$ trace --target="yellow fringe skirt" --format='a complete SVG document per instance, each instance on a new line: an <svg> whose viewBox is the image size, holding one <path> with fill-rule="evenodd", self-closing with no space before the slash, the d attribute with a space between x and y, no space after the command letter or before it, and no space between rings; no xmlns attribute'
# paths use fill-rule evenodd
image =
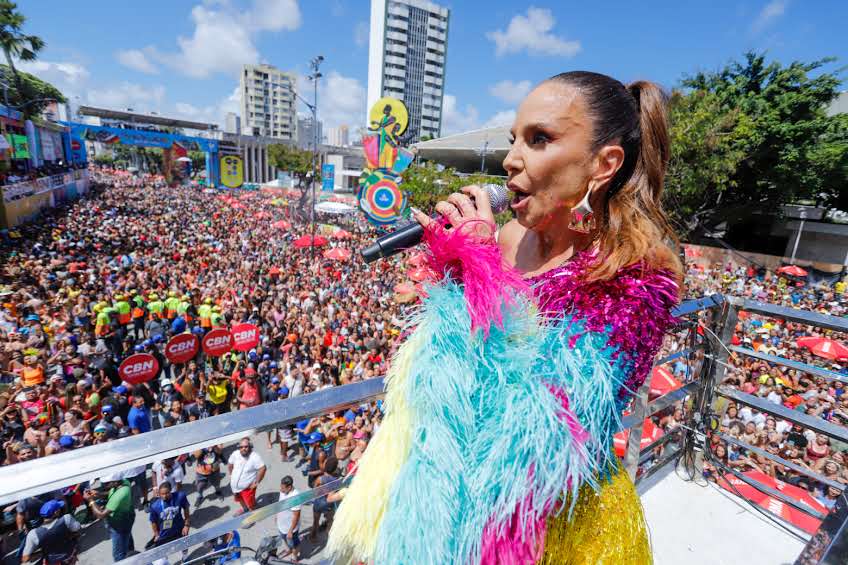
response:
<svg viewBox="0 0 848 565"><path fill-rule="evenodd" d="M581 489L570 520L566 511L548 520L544 552L537 565L651 565L652 555L647 527L644 518L642 506L633 484L626 472L620 466L609 482L604 483L599 493L586 484Z"/></svg>

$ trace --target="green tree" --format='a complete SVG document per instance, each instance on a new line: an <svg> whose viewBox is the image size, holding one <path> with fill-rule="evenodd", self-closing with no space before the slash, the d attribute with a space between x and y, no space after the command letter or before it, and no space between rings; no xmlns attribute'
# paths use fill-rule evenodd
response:
<svg viewBox="0 0 848 565"><path fill-rule="evenodd" d="M195 175L206 168L206 156L205 152L199 151L189 151L188 156L191 160L192 171Z"/></svg>
<svg viewBox="0 0 848 565"><path fill-rule="evenodd" d="M278 169L288 172L298 180L298 184L302 187L305 182L306 176L311 172L316 174L313 170L313 155L311 151L301 150L294 146L283 144L273 144L268 147L268 156L273 165Z"/></svg>
<svg viewBox="0 0 848 565"><path fill-rule="evenodd" d="M782 204L802 199L835 202L846 185L846 120L826 115L826 107L837 96L841 81L837 72L825 71L833 59L824 59L807 63L795 61L785 67L777 62L766 63L764 55L748 52L742 62L733 62L717 72L702 72L683 79L682 84L685 94L708 93L716 98L706 100L718 114L717 132L730 137L715 150L720 154L706 168L714 173L710 177L719 182L731 164L736 163L724 182L726 187L720 191L722 209L744 206L775 210ZM825 161L836 164L823 177L818 169ZM677 161L671 172L671 177L686 178ZM687 127L687 120L680 120L673 127ZM701 161L688 163L690 167L701 166ZM684 207L678 213L687 214ZM707 126L713 121L705 119Z"/></svg>
<svg viewBox="0 0 848 565"><path fill-rule="evenodd" d="M674 91L669 101L669 113L671 148L671 157L665 187L665 198L666 206L679 233L684 234L696 229L702 217L710 214L719 206L726 191L737 189L736 172L745 155L746 140L751 134L751 120L738 109L723 109L717 94L697 89L689 93Z"/></svg>
<svg viewBox="0 0 848 565"><path fill-rule="evenodd" d="M94 162L99 165L106 165L110 166L114 165L115 159L111 154L106 153L97 154L93 159Z"/></svg>
<svg viewBox="0 0 848 565"><path fill-rule="evenodd" d="M431 211L435 206L437 202L446 198L453 192L457 192L464 186L475 184L480 185L489 183L496 184L502 184L504 179L481 174L465 175L458 175L453 168L442 168L431 162L426 162L419 164L412 164L403 174L399 188L408 194L410 205L425 211ZM508 212L500 215L496 219L501 225L511 217Z"/></svg>
<svg viewBox="0 0 848 565"><path fill-rule="evenodd" d="M66 101L65 96L53 85L25 72L17 71L20 82L23 86L23 91L18 87L14 81L8 82L11 72L9 67L5 65L0 65L0 72L2 79L6 82L6 86L0 85L3 89L3 96L0 101L14 108L19 108L27 118L40 115L43 109L53 100L61 103Z"/></svg>
<svg viewBox="0 0 848 565"><path fill-rule="evenodd" d="M38 36L25 34L22 29L27 18L17 10L17 3L6 0L0 0L0 46L3 50L17 90L26 100L30 99L23 80L14 65L14 60L27 61L35 60L39 51L45 47L45 42Z"/></svg>

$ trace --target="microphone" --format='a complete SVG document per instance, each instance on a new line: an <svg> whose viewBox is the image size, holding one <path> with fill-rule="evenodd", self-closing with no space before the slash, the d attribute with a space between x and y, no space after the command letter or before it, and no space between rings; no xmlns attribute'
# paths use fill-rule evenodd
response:
<svg viewBox="0 0 848 565"><path fill-rule="evenodd" d="M377 239L373 244L361 250L361 254L366 263L370 263L380 258L387 258L416 245L421 241L424 231L419 222L413 222ZM508 190L504 185L486 184L482 186L488 193L493 213L498 214L507 209L509 203Z"/></svg>

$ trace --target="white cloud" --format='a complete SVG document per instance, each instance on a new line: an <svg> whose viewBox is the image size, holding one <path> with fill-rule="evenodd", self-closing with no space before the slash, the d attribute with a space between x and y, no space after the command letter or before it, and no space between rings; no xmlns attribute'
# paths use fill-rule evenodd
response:
<svg viewBox="0 0 848 565"><path fill-rule="evenodd" d="M485 35L496 44L496 55L500 56L505 54L516 53L526 50L530 55L554 55L568 57L573 57L582 49L579 41L565 39L554 35L551 31L556 23L551 10L545 9L530 7L525 15L519 14L513 17L505 31L499 30L489 32Z"/></svg>
<svg viewBox="0 0 848 565"><path fill-rule="evenodd" d="M754 33L758 33L764 29L774 21L783 15L788 4L788 0L772 0L761 10L752 24L751 28Z"/></svg>
<svg viewBox="0 0 848 565"><path fill-rule="evenodd" d="M20 61L16 62L16 68L35 75L39 78L51 83L66 94L65 90L77 87L86 81L90 74L86 68L78 63L68 62L52 62L41 60L35 61Z"/></svg>
<svg viewBox="0 0 848 565"><path fill-rule="evenodd" d="M510 80L504 80L493 85L488 89L491 95L505 102L512 104L516 104L522 100L530 91L532 86L530 80L524 80L519 82L515 82Z"/></svg>
<svg viewBox="0 0 848 565"><path fill-rule="evenodd" d="M217 124L221 127L224 126L226 115L229 111L240 115L240 91L236 86L231 94L221 99L216 103L211 105L200 107L190 103L182 102L177 102L174 106L174 110L169 112L165 112L165 115L180 118L202 122Z"/></svg>
<svg viewBox="0 0 848 565"><path fill-rule="evenodd" d="M255 0L253 9L246 14L248 25L254 31L270 31L295 30L301 26L301 16L297 0Z"/></svg>
<svg viewBox="0 0 848 565"><path fill-rule="evenodd" d="M477 128L479 127L479 113L475 106L468 104L463 108L460 108L455 95L444 94L443 98L442 119L442 135L445 136Z"/></svg>
<svg viewBox="0 0 848 565"><path fill-rule="evenodd" d="M515 110L507 110L498 112L481 125L483 128L503 126L511 126L515 118L516 114Z"/></svg>
<svg viewBox="0 0 848 565"><path fill-rule="evenodd" d="M191 9L191 19L195 28L190 36L180 36L176 38L177 51L149 48L144 51L157 61L193 78L206 78L217 73L236 74L244 64L259 62L260 58L255 42L258 34L262 32L275 32L297 29L301 24L301 15L297 0L254 0L253 6L247 11L238 11L228 2L206 2Z"/></svg>
<svg viewBox="0 0 848 565"><path fill-rule="evenodd" d="M355 27L354 34L354 40L356 45L360 47L367 45L369 38L369 26L368 22L364 21L359 21Z"/></svg>
<svg viewBox="0 0 848 565"><path fill-rule="evenodd" d="M148 58L144 51L137 49L131 49L127 50L118 50L115 55L119 63L133 70L148 74L158 74L158 69Z"/></svg>
<svg viewBox="0 0 848 565"><path fill-rule="evenodd" d="M330 71L319 84L319 95L318 118L322 123L324 128L335 127L344 124L348 125L352 130L366 123L366 108L367 100L365 87L357 79L344 76L336 71ZM300 76L299 83L301 95L311 102L312 83Z"/></svg>
<svg viewBox="0 0 848 565"><path fill-rule="evenodd" d="M158 111L165 97L165 86L158 85L150 87L128 82L124 82L117 85L98 89L89 89L86 95L88 103L96 106L122 110L130 107L137 112L143 112Z"/></svg>

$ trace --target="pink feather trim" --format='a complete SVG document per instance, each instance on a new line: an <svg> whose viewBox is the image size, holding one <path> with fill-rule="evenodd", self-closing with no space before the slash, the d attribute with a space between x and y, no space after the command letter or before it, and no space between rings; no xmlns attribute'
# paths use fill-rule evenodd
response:
<svg viewBox="0 0 848 565"><path fill-rule="evenodd" d="M500 250L493 237L483 238L469 233L472 222L485 222L481 220L470 220L457 229L446 229L443 222L434 222L424 232L424 240L428 247L427 261L429 268L437 273L453 278L463 284L468 310L471 317L472 329L481 329L487 337L492 323L501 329L503 325L502 306L512 304L514 300L513 293L517 291L529 293L529 288L518 271L504 265Z"/></svg>
<svg viewBox="0 0 848 565"><path fill-rule="evenodd" d="M546 519L548 512L528 518L521 517L526 513L533 513L533 502L527 499L518 506L507 524L499 525L489 523L483 531L480 565L532 565L540 559L543 553L546 528Z"/></svg>

